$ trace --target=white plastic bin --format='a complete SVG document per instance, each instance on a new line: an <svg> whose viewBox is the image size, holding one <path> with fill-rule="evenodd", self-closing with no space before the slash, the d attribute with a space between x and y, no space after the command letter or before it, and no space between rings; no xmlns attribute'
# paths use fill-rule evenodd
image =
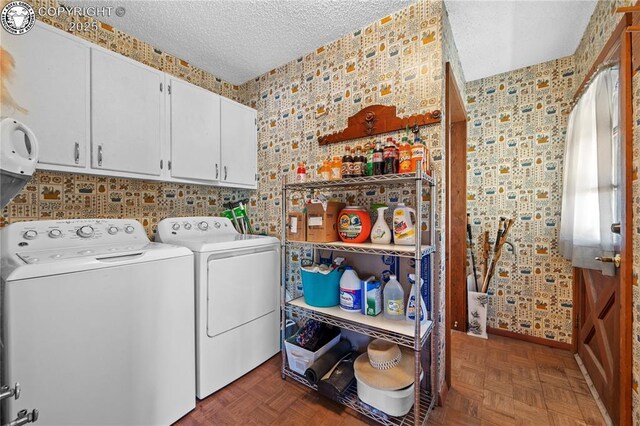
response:
<svg viewBox="0 0 640 426"><path fill-rule="evenodd" d="M289 368L299 374L304 375L306 369L314 363L317 359L323 355L340 341L341 335L339 332L334 338L315 352L313 352L298 346L294 342L294 337L284 340Z"/></svg>

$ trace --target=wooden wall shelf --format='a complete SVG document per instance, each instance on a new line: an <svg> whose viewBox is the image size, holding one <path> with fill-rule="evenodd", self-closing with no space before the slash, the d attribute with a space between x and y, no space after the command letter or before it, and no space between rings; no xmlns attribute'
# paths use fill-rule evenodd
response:
<svg viewBox="0 0 640 426"><path fill-rule="evenodd" d="M407 117L397 117L395 106L373 105L363 109L354 115L348 118L348 126L342 131L318 137L318 141L320 145L325 145L401 130L407 127L413 128L426 125L430 125L440 123L441 119L441 112L437 110L423 114L417 114Z"/></svg>

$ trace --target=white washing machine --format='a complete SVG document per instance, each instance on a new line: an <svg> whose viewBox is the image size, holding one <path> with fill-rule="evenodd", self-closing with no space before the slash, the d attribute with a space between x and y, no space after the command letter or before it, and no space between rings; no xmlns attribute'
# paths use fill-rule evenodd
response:
<svg viewBox="0 0 640 426"><path fill-rule="evenodd" d="M39 409L38 425L169 425L195 407L194 323L193 286L188 284L193 278L193 254L183 247L150 242L142 225L134 220L106 220L39 221L14 223L1 230L3 308L3 383L12 385L19 381L21 389L20 399L5 399L2 424L12 419L20 409Z"/></svg>
<svg viewBox="0 0 640 426"><path fill-rule="evenodd" d="M158 225L156 240L163 242L185 246L195 253L196 324L196 396L201 399L220 389L253 369L280 351L279 336L279 295L280 259L279 239L271 237L239 234L227 218L215 217L164 218Z"/></svg>

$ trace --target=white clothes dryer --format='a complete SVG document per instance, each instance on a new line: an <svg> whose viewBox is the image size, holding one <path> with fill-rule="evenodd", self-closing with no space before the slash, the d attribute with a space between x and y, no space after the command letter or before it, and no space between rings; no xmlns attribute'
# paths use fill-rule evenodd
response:
<svg viewBox="0 0 640 426"><path fill-rule="evenodd" d="M202 399L237 379L279 352L280 322L279 302L280 258L280 241L273 237L239 234L229 219L220 217L186 217L164 219L158 224L156 240L189 248L195 255L196 333L196 396Z"/></svg>

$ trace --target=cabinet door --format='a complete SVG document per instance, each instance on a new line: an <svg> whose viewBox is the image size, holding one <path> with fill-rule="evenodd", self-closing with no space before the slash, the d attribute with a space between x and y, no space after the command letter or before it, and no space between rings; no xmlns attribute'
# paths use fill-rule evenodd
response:
<svg viewBox="0 0 640 426"><path fill-rule="evenodd" d="M39 167L45 168L49 165L77 167L85 167L90 125L89 118L89 47L76 39L45 24L37 23L32 30L22 35L11 35L5 32L2 36L2 47L13 56L15 68L12 79L3 78L3 82L13 99L23 110L3 104L2 115L12 117L23 122L32 129L39 143Z"/></svg>
<svg viewBox="0 0 640 426"><path fill-rule="evenodd" d="M91 48L91 72L92 166L97 169L139 174L160 176L161 144L164 100L163 73L128 59L118 54Z"/></svg>
<svg viewBox="0 0 640 426"><path fill-rule="evenodd" d="M219 178L221 169L220 164L220 96L209 91L180 80L172 78L170 80L171 148L171 176L175 178L204 180L213 181Z"/></svg>
<svg viewBox="0 0 640 426"><path fill-rule="evenodd" d="M257 171L257 143L256 110L225 98L221 98L221 156L223 167L221 181L226 183L256 186L255 175Z"/></svg>

